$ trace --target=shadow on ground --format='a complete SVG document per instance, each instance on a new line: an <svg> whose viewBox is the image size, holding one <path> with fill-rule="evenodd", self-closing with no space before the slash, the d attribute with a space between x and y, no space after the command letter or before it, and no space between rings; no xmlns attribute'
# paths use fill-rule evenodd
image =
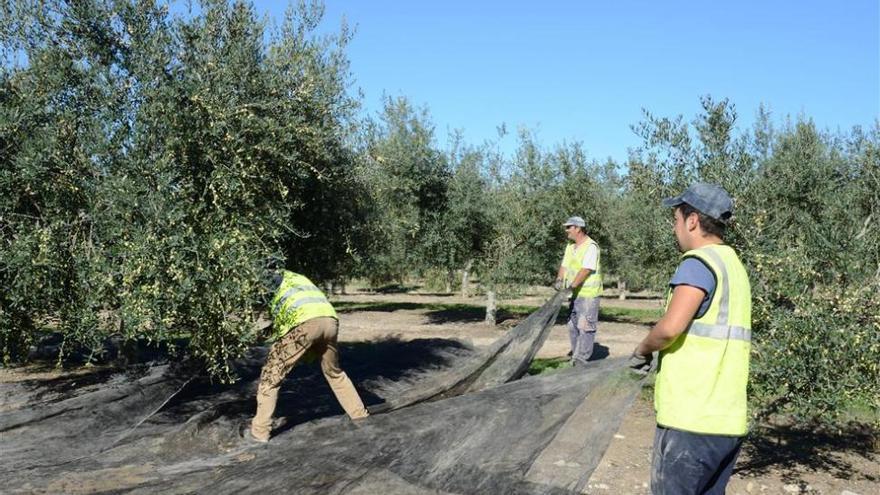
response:
<svg viewBox="0 0 880 495"><path fill-rule="evenodd" d="M404 341L394 337L364 342L339 344L341 366L353 381L367 407L382 403L384 399L371 391L370 384L385 381L399 381L426 370L444 368L456 357L474 352L470 347L457 340L435 338ZM183 417L195 415L208 403L221 394L235 396L216 406L218 415L245 421L255 413L255 395L261 369L269 348L260 348L254 350L235 366L240 380L230 385L220 384L205 376L199 376L174 398L164 409L165 415ZM318 362L298 364L282 383L275 415L283 425L279 432L301 423L344 413L323 376Z"/></svg>
<svg viewBox="0 0 880 495"><path fill-rule="evenodd" d="M534 360L531 364L528 371L528 375L537 375L552 370L562 369L571 367L571 360L570 356L559 357ZM609 358L609 347L594 342L593 351L589 360L590 362L603 360Z"/></svg>
<svg viewBox="0 0 880 495"><path fill-rule="evenodd" d="M654 314L651 310L640 310L616 308L605 308L600 306L599 319L600 322L628 323L629 324L646 325L653 324L659 317ZM556 325L567 324L570 316L570 310L566 307L561 310L556 321Z"/></svg>
<svg viewBox="0 0 880 495"><path fill-rule="evenodd" d="M463 323L479 323L485 320L485 307L462 304L439 304L408 302L371 302L363 303L342 301L334 304L339 313L355 313L364 311L377 312L392 312L406 310L428 310L426 314L428 321L432 324ZM496 319L499 324L513 320L518 321L530 313L526 311L511 311L500 307L497 314Z"/></svg>
<svg viewBox="0 0 880 495"><path fill-rule="evenodd" d="M374 288L371 292L375 293L384 294L402 294L411 292L419 289L422 286L416 285L409 286L395 283L396 284L388 284L381 287Z"/></svg>
<svg viewBox="0 0 880 495"><path fill-rule="evenodd" d="M438 304L411 302L355 302L343 301L336 303L337 311L341 313L354 313L366 311L375 312L391 312L409 310L427 310L426 315L430 324L471 323L479 323L485 320L485 308L481 306L462 304ZM638 324L653 324L659 317L659 310L645 309L609 308L600 307L600 321L607 322ZM515 306L511 308L499 307L496 318L497 324L503 326L512 326L517 324L535 308ZM562 307L555 321L556 325L567 324L570 312L567 307Z"/></svg>
<svg viewBox="0 0 880 495"><path fill-rule="evenodd" d="M867 480L875 483L880 481L880 473L876 469L879 440L877 433L867 430L855 431L839 434L829 434L800 428L784 427L771 427L750 436L743 447L747 460L738 464L735 472L742 476L761 476L773 471L782 471L782 479L785 483L799 486L803 492L807 492L807 482L798 475L805 467L807 471L826 472L839 479L846 480ZM853 454L865 460L866 465L874 465L875 469L858 469L838 454L842 452Z"/></svg>
<svg viewBox="0 0 880 495"><path fill-rule="evenodd" d="M605 359L609 356L609 349L608 347L598 343L594 343L593 352L589 360L590 361L596 361L600 360Z"/></svg>

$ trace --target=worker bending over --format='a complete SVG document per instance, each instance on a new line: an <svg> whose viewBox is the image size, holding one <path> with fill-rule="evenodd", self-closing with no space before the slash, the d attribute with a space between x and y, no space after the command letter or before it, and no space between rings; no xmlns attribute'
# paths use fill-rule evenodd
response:
<svg viewBox="0 0 880 495"><path fill-rule="evenodd" d="M322 371L338 401L350 418L359 419L369 416L367 410L349 378L339 365L337 338L338 334L338 320L336 312L322 291L304 276L283 269L274 275L274 295L271 300L270 307L276 341L271 348L261 374L257 395L257 411L251 423L250 433L254 440L267 443L271 432L272 418L276 405L280 386L285 377L307 352L320 357Z"/></svg>

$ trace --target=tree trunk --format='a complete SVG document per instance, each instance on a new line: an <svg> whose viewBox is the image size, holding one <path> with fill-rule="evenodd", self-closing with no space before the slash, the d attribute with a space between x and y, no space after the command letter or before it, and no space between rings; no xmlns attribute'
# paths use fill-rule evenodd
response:
<svg viewBox="0 0 880 495"><path fill-rule="evenodd" d="M485 323L493 326L496 325L497 317L497 308L496 293L494 289L488 289L486 295L487 293L487 301L486 308Z"/></svg>
<svg viewBox="0 0 880 495"><path fill-rule="evenodd" d="M473 260L468 260L462 272L461 297L465 298L469 298L469 276L471 268L472 268Z"/></svg>
<svg viewBox="0 0 880 495"><path fill-rule="evenodd" d="M447 274L445 282L446 284L446 288L445 292L450 294L452 293L455 274L451 268L447 270Z"/></svg>
<svg viewBox="0 0 880 495"><path fill-rule="evenodd" d="M626 281L622 279L618 279L617 286L618 286L619 294L618 299L621 300L625 300L626 298L627 286Z"/></svg>

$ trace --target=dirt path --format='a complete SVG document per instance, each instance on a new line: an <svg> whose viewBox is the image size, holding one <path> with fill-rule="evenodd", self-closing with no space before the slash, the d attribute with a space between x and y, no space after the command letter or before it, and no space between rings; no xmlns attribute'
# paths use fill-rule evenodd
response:
<svg viewBox="0 0 880 495"><path fill-rule="evenodd" d="M423 309L393 309L392 304L457 304L480 305L481 299L425 294L357 294L333 297L333 302L342 301L350 303L387 303L391 309L378 311L368 310L342 311L340 315L340 341L366 341L394 335L406 340L422 338L455 338L479 347L487 346L518 321L514 319L502 321L498 326L485 325L480 315L469 312L443 311ZM646 326L616 322L601 322L599 330L597 357L620 357L629 355L646 331ZM568 333L563 322L554 326L548 339L538 354L538 358L564 357L570 349ZM659 302L655 300L633 300L621 301L611 299L602 301L603 306L646 309L659 307ZM538 306L544 302L546 296L536 295L502 301L506 305L527 305Z"/></svg>
<svg viewBox="0 0 880 495"><path fill-rule="evenodd" d="M441 323L432 323L432 319L427 310L397 310L392 312L382 311L365 311L343 312L340 316L340 341L348 342L367 341L390 336L396 336L404 340L428 338L454 338L471 344L477 347L486 347L504 333L509 326L490 326L480 322L452 321ZM628 355L644 334L645 326L612 322L602 322L600 326L600 337L596 340L606 357L619 357ZM570 348L568 332L564 324L555 324L550 335L538 354L537 358L552 358L565 356Z"/></svg>

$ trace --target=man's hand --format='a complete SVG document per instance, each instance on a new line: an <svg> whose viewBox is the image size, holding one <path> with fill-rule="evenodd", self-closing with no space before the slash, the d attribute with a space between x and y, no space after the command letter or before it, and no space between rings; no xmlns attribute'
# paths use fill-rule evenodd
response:
<svg viewBox="0 0 880 495"><path fill-rule="evenodd" d="M634 350L626 365L634 372L640 375L647 375L650 371L653 358L653 354L642 355Z"/></svg>

